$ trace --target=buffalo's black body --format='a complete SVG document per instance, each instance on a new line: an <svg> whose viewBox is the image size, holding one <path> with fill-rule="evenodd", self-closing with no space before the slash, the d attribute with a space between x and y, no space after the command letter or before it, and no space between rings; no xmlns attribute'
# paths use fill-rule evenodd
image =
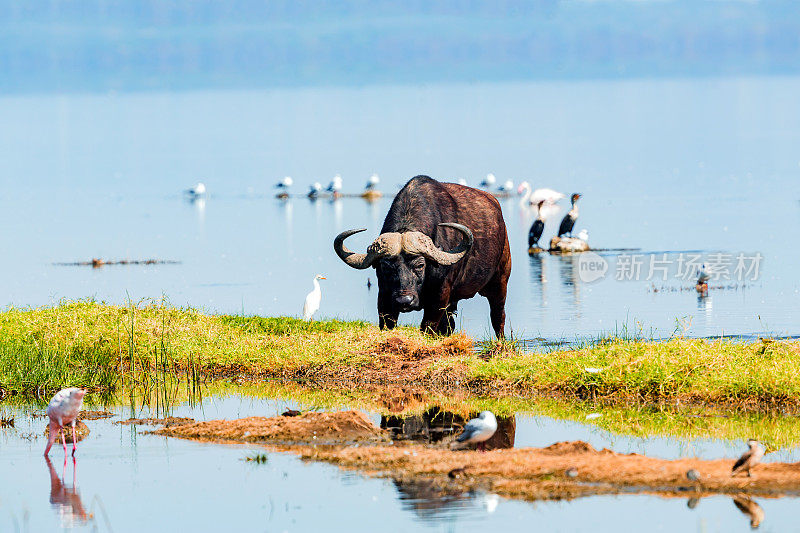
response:
<svg viewBox="0 0 800 533"><path fill-rule="evenodd" d="M454 330L457 302L480 294L489 300L492 326L497 336L502 337L504 332L506 291L511 269L511 257L506 228L498 201L490 193L452 183L442 183L425 176L418 176L411 179L396 196L385 219L381 233L418 231L430 237L438 248L446 250L456 248L464 238L459 232L437 224L452 222L464 225L473 232L474 245L461 260L450 266L444 266L421 256L402 253L397 256L380 258L373 265L376 269L379 290L378 299L379 325L390 329L396 325L399 313L415 310L424 310L421 329L447 335Z"/></svg>

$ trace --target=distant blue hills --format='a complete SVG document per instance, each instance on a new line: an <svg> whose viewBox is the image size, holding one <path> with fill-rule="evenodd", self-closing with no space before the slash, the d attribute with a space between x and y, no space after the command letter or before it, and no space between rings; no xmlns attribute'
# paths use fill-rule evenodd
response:
<svg viewBox="0 0 800 533"><path fill-rule="evenodd" d="M488 1L288 0L275 1L161 0L142 1L78 0L39 2L0 0L0 93L68 91L159 90L437 82L668 76L731 76L793 74L800 72L800 0L753 1L703 0Z"/></svg>

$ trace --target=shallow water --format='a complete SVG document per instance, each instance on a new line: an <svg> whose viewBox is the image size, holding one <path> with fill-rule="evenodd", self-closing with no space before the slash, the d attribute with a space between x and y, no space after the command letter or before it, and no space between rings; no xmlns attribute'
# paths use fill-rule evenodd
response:
<svg viewBox="0 0 800 533"><path fill-rule="evenodd" d="M16 126L0 132L0 247L9 252L1 267L0 305L37 305L90 296L114 302L166 296L171 302L223 313L298 314L315 273L326 274L320 316L376 320L374 272L351 270L337 259L330 244L339 230L367 226L368 233L352 238L351 248L364 248L378 231L391 201L275 199L272 184L283 175L295 176L295 194L304 194L308 183L342 173L346 191L358 192L372 171L381 173L383 190L391 194L410 177L421 172L442 179L463 177L475 185L489 170L499 177L583 193L577 229L588 228L592 245L601 248L638 248L642 251L639 281L616 280L628 260L617 253L601 253L609 263L606 278L590 283L582 279L578 257L527 256L527 230L534 216L514 199L502 200L515 263L509 287L507 326L518 336L569 340L613 331L647 335L798 334L795 317L800 289L794 270L800 251L786 239L800 222L800 103L796 100L800 77L468 84L279 90L0 96L0 121ZM706 262L717 252L730 253L728 269L733 276L738 253L762 253L758 279L711 281L711 285L746 284L746 288L713 290L702 300L691 289L693 279L676 279L679 257L699 253ZM489 335L488 305L479 297L461 304L458 325L475 336ZM94 259L177 259L179 265L82 267L53 266L57 262ZM179 192L200 180L207 182L210 197L194 203L186 203ZM545 230L545 240L555 231L560 214ZM404 316L407 323L419 323L418 313Z"/></svg>
<svg viewBox="0 0 800 533"><path fill-rule="evenodd" d="M43 418L30 419L31 408L5 409L16 414L17 428L0 430L0 477L15 482L0 484L0 530L39 531L67 528L116 532L160 529L304 531L344 523L354 531L404 531L419 527L439 531L477 531L486 528L527 527L534 522L544 529L562 531L588 530L609 531L651 529L655 523L663 530L745 531L750 524L728 497L704 498L692 510L685 499L667 499L642 495L589 497L569 502L517 502L482 493L441 497L419 486L366 477L328 465L302 462L290 454L271 452L265 465L243 461L260 450L257 446L204 444L143 434L150 428L116 425L113 420L147 414L147 409L119 408L115 418L87 422L92 433L78 445L77 460L64 462L59 445L51 451L52 471L41 455L45 437L39 436L46 425ZM539 446L579 438L620 451L636 451L658 456L697 455L703 457L737 454L736 444L716 441L681 449L667 439L632 439L616 437L583 424L561 422L545 417L517 416L517 446ZM275 414L288 407L305 407L292 401L234 396L206 398L201 404L177 406L172 413L201 420ZM794 499L757 499L766 516L762 528L768 531L793 527ZM614 520L608 520L608 507L614 508Z"/></svg>

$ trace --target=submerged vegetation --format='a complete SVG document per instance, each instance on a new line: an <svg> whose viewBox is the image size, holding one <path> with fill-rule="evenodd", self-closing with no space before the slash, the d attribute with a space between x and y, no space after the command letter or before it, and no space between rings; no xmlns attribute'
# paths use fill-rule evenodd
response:
<svg viewBox="0 0 800 533"><path fill-rule="evenodd" d="M663 342L610 338L597 343L539 353L522 352L514 342L497 343L482 351L476 350L472 339L460 334L444 338L426 336L408 327L385 332L364 321L305 322L298 319L211 315L157 303L123 306L81 301L34 309L10 308L0 313L0 396L11 394L44 396L65 385L81 386L111 394L130 386L161 391L164 405L177 393L177 383L158 387L178 374L189 374L189 388L210 377L229 377L242 381L265 379L315 383L333 387L361 386L369 384L411 385L444 395L459 391L502 398L567 398L618 404L633 401L640 403L719 404L759 411L800 407L800 342L769 339L752 343L675 338Z"/></svg>

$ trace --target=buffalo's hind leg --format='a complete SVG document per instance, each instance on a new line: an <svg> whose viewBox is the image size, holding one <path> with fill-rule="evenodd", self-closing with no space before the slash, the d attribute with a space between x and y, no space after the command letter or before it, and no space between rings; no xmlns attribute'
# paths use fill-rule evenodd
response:
<svg viewBox="0 0 800 533"><path fill-rule="evenodd" d="M490 308L490 319L497 338L504 339L505 308L507 285L507 279L503 280L495 278L480 291L481 295L487 298Z"/></svg>

